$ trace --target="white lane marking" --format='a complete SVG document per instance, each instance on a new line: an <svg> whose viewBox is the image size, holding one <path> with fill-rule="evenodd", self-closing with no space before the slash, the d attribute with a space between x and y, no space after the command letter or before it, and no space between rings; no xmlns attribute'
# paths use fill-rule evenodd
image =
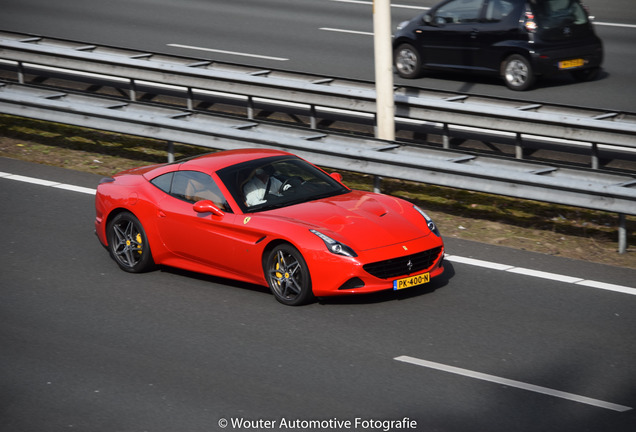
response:
<svg viewBox="0 0 636 432"><path fill-rule="evenodd" d="M583 280L574 284L600 289L633 295L636 295L636 289L623 286L619 285L611 284L598 281L588 280Z"/></svg>
<svg viewBox="0 0 636 432"><path fill-rule="evenodd" d="M497 270L502 270L504 271L513 268L513 266L486 261L465 257L450 255L445 255L444 259L449 261L462 263L470 265L482 267Z"/></svg>
<svg viewBox="0 0 636 432"><path fill-rule="evenodd" d="M591 22L595 25L606 26L618 27L631 28L635 28L636 30L636 25L632 24L611 23L607 22L601 22L593 21Z"/></svg>
<svg viewBox="0 0 636 432"><path fill-rule="evenodd" d="M590 405L614 411L623 412L631 410L631 407L620 405L591 398L548 388L482 373L456 367L433 362L404 355L394 358L394 360L433 369L477 379L491 382L547 395Z"/></svg>
<svg viewBox="0 0 636 432"><path fill-rule="evenodd" d="M578 283L584 279L573 277L552 273L517 267L512 268L505 271L535 277L558 281L566 283Z"/></svg>
<svg viewBox="0 0 636 432"><path fill-rule="evenodd" d="M7 178L18 181L50 187L58 183L51 181L30 177L20 175L16 175L8 173L0 173L1 176Z"/></svg>
<svg viewBox="0 0 636 432"><path fill-rule="evenodd" d="M594 288L617 292L632 295L636 295L636 288L629 287L591 280L534 270L493 262L453 255L445 255L444 259L453 262L476 266L495 270L504 271L535 277L542 278ZM23 182L73 191L92 195L96 195L96 189L89 188L30 177L14 174L4 172L0 172L0 177Z"/></svg>
<svg viewBox="0 0 636 432"><path fill-rule="evenodd" d="M77 192L94 195L96 194L96 189L89 188L57 182L45 180L37 178L13 174L4 172L0 172L0 178L4 178L12 180L24 182L38 185L62 189Z"/></svg>
<svg viewBox="0 0 636 432"><path fill-rule="evenodd" d="M444 259L449 261L491 269L508 272L567 283L622 293L632 295L636 295L636 288L606 283L592 280L588 280L576 277L518 267L487 261L452 255L446 255Z"/></svg>
<svg viewBox="0 0 636 432"><path fill-rule="evenodd" d="M89 188L78 186L66 184L58 183L59 184L52 185L52 187L82 193L94 195L96 194L96 189Z"/></svg>
<svg viewBox="0 0 636 432"><path fill-rule="evenodd" d="M319 28L319 30L326 31L335 32L346 33L363 35L368 36L372 36L374 32L367 32L350 30L322 27L323 28Z"/></svg>
<svg viewBox="0 0 636 432"><path fill-rule="evenodd" d="M171 44L166 44L167 46L188 49L226 54L238 56L258 58L262 59L280 61L288 61L288 58L275 57L256 54L247 53L231 51L202 47L193 46L180 44L170 43Z"/></svg>

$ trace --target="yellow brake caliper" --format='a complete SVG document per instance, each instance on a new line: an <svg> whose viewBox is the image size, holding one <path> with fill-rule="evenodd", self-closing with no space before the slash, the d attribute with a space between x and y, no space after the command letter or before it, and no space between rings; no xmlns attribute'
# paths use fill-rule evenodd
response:
<svg viewBox="0 0 636 432"><path fill-rule="evenodd" d="M276 281L279 286L281 285L281 280L283 276L281 272L279 271L280 269L280 262L279 260L276 264L276 270L275 274L277 279L277 281Z"/></svg>

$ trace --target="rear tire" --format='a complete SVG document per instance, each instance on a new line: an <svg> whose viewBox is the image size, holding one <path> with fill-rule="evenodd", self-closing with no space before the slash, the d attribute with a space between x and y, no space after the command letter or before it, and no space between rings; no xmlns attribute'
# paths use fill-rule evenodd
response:
<svg viewBox="0 0 636 432"><path fill-rule="evenodd" d="M416 48L409 44L405 43L397 47L394 52L394 65L399 76L408 79L419 78L422 74L422 62L421 57Z"/></svg>
<svg viewBox="0 0 636 432"><path fill-rule="evenodd" d="M535 78L530 62L523 56L518 54L513 54L505 59L501 67L501 74L508 88L517 91L523 91L528 89L534 84Z"/></svg>
<svg viewBox="0 0 636 432"><path fill-rule="evenodd" d="M154 268L154 263L146 234L142 225L136 216L129 212L123 212L118 214L109 222L107 227L108 245L109 252L122 270L132 273L139 273L148 271Z"/></svg>

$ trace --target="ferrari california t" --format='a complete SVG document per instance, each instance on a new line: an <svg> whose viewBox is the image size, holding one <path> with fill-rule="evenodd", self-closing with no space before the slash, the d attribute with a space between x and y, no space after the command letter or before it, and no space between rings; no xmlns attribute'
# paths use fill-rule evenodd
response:
<svg viewBox="0 0 636 432"><path fill-rule="evenodd" d="M317 297L407 288L424 284L443 273L444 246L439 232L431 218L419 207L395 197L350 189L342 183L342 176L337 173L330 174L293 154L275 150L252 149L223 151L170 163L128 170L102 180L97 188L95 225L97 236L122 270L134 273L148 271L158 264L268 286L278 301L287 305L301 305Z"/></svg>

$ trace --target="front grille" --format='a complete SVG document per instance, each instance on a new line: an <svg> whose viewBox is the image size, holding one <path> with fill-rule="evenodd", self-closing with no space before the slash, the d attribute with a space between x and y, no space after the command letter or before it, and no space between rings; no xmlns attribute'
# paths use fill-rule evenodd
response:
<svg viewBox="0 0 636 432"><path fill-rule="evenodd" d="M427 269L432 266L439 256L442 250L441 246L418 253L402 257L390 259L373 263L367 264L363 266L364 270L376 277L384 279L392 278L403 275L413 274Z"/></svg>

